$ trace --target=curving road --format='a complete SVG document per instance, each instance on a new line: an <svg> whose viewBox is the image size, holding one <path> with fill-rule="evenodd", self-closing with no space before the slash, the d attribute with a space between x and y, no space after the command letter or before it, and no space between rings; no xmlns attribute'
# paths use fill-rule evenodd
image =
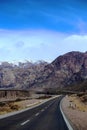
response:
<svg viewBox="0 0 87 130"><path fill-rule="evenodd" d="M58 97L56 98L51 100L39 106L34 108L13 116L8 117L3 119L0 119L0 130L68 130L67 126L66 125L64 120L60 111L60 102L62 98L63 97Z"/></svg>

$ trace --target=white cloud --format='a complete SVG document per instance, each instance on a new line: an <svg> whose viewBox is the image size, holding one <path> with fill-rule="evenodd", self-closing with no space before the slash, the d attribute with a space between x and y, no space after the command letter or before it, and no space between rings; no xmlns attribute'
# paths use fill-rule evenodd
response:
<svg viewBox="0 0 87 130"><path fill-rule="evenodd" d="M53 32L45 30L33 30L27 31L29 30L21 31L16 31L0 30L0 52L1 58L0 56L0 61L10 61L10 62L15 60L17 61L32 60L32 61L44 59L43 60L51 61L55 59L58 56L67 52L72 51L87 51L87 35L79 35L73 34L75 35L69 35L56 32Z"/></svg>

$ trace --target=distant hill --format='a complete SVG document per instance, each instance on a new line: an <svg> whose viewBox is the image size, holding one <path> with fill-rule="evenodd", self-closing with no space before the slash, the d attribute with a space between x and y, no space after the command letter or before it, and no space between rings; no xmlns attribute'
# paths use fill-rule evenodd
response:
<svg viewBox="0 0 87 130"><path fill-rule="evenodd" d="M74 85L83 83L84 82L87 80L87 52L83 53L79 52L72 51L74 52L70 52L56 58L52 63L48 64L47 62L43 62L41 61L37 63L32 63L28 62L24 63L20 63L19 66L4 63L4 64L0 65L0 87L3 88L9 88L7 87L27 89L32 88L68 88ZM74 88L75 89L73 86L72 89Z"/></svg>

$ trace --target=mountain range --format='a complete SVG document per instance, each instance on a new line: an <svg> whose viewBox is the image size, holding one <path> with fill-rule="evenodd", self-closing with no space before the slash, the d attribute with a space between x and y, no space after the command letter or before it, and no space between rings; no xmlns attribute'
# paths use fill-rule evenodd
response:
<svg viewBox="0 0 87 130"><path fill-rule="evenodd" d="M20 62L18 66L16 65L10 64L7 62L3 62L0 66L0 88L12 88L21 89L38 88L54 88L58 89L69 88L76 89L73 85L81 84L84 82L86 82L87 78L87 52L81 53L83 52L72 51L74 52L69 52L56 58L52 63L48 63L43 61L39 61L38 63L31 63L27 61L26 63L22 63ZM87 87L85 87L85 91L87 88Z"/></svg>

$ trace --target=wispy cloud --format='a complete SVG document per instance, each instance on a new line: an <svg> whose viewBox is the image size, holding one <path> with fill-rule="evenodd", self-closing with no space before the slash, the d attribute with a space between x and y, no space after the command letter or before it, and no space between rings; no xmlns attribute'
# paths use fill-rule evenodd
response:
<svg viewBox="0 0 87 130"><path fill-rule="evenodd" d="M84 22L86 21L80 18L78 18L78 23L77 21L76 25L78 29L80 34L84 34L87 33L87 22Z"/></svg>

